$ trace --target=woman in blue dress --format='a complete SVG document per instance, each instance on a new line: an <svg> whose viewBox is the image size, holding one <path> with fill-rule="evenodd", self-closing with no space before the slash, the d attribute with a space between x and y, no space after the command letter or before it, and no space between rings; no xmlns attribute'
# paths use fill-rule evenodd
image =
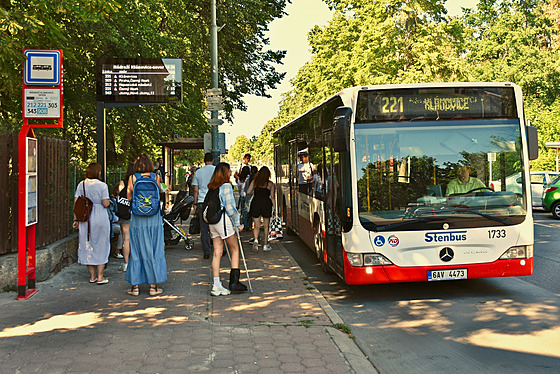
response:
<svg viewBox="0 0 560 374"><path fill-rule="evenodd" d="M132 286L127 293L136 297L139 293L139 284L150 284L149 294L153 296L161 294L163 291L157 284L167 281L167 273L164 246L165 248L163 226L161 211L160 210L155 215L149 216L142 216L131 214L131 218L129 231L131 252L125 278ZM150 158L147 154L141 153L134 162L134 169L135 173L140 173L142 177L151 177L156 179L158 186L161 184L161 178L157 175L153 174L154 166ZM127 185L127 196L128 200L132 200L133 188L136 179L135 175L131 175Z"/></svg>

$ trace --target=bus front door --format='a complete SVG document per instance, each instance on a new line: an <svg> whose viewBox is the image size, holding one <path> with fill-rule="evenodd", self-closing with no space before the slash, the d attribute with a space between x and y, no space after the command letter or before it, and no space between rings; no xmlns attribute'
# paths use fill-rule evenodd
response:
<svg viewBox="0 0 560 374"><path fill-rule="evenodd" d="M292 221L287 223L292 229L292 230L299 233L298 222L298 192L297 167L298 160L297 157L297 145L295 140L290 142L289 147L290 183L290 212L289 217Z"/></svg>
<svg viewBox="0 0 560 374"><path fill-rule="evenodd" d="M325 213L324 222L327 254L330 267L342 276L344 264L343 265L342 246L340 232L340 222L339 211L335 204L340 201L339 181L340 167L338 160L338 156L332 148L332 131L323 133L323 154L325 175L323 177L325 181L324 186L324 207Z"/></svg>

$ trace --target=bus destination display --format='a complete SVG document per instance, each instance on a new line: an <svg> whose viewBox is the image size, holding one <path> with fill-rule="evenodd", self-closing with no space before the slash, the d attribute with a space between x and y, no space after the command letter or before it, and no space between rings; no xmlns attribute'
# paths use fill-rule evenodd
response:
<svg viewBox="0 0 560 374"><path fill-rule="evenodd" d="M96 73L97 101L108 103L170 103L182 101L182 59L137 58L109 59L97 59Z"/></svg>
<svg viewBox="0 0 560 374"><path fill-rule="evenodd" d="M500 118L513 118L517 117L513 88L455 88L413 89L367 91L360 91L357 104L356 122L406 121L423 120Z"/></svg>

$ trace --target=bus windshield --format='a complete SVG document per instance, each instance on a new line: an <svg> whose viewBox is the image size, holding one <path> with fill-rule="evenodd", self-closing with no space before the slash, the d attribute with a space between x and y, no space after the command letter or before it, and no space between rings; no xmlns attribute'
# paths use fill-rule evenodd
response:
<svg viewBox="0 0 560 374"><path fill-rule="evenodd" d="M520 123L518 119L491 119L461 120L448 121L355 123L355 136L359 215L361 224L368 230L376 231L437 229L442 227L461 228L517 224L523 221L527 210L527 200L523 180L523 160L520 141Z"/></svg>

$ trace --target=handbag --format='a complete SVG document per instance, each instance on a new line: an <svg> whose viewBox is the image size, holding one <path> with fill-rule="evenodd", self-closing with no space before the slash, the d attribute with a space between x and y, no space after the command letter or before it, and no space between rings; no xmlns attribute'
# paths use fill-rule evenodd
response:
<svg viewBox="0 0 560 374"><path fill-rule="evenodd" d="M272 216L270 220L269 231L269 239L281 239L283 238L282 227L282 221L280 217L278 216Z"/></svg>
<svg viewBox="0 0 560 374"><path fill-rule="evenodd" d="M83 189L83 195L78 197L74 204L73 210L77 221L84 222L88 221L91 211L92 211L93 203L90 199L86 197L85 188L85 179L82 183Z"/></svg>
<svg viewBox="0 0 560 374"><path fill-rule="evenodd" d="M191 220L189 227L189 234L193 235L195 234L199 234L200 232L200 220L198 216L199 215L195 215Z"/></svg>
<svg viewBox="0 0 560 374"><path fill-rule="evenodd" d="M87 222L88 227L87 240L89 241L90 234L90 230L89 217L91 213L93 206L93 201L86 197L85 186L85 179L82 183L83 189L83 195L78 197L74 203L73 210L75 216L77 221L82 222Z"/></svg>

